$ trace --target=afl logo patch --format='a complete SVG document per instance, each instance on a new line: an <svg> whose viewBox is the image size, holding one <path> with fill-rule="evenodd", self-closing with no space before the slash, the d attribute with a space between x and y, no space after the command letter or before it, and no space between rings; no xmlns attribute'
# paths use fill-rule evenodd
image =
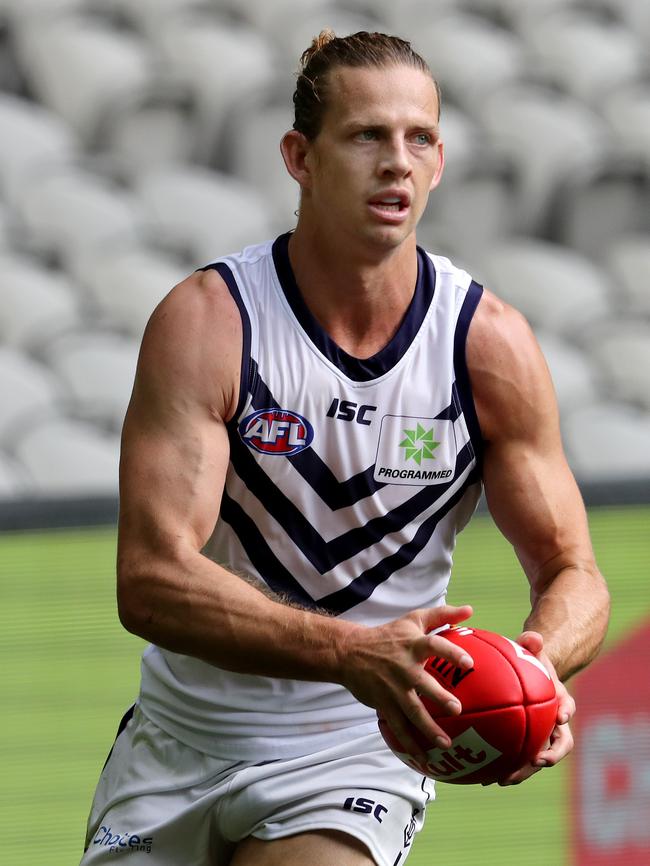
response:
<svg viewBox="0 0 650 866"><path fill-rule="evenodd" d="M248 446L261 453L288 456L303 450L311 445L314 435L313 428L307 419L289 410L271 408L259 410L248 416L240 422L238 429L241 437Z"/></svg>

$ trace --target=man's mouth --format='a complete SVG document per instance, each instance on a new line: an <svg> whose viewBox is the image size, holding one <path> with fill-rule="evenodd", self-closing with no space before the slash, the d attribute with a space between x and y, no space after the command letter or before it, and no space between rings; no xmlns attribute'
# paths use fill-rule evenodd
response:
<svg viewBox="0 0 650 866"><path fill-rule="evenodd" d="M384 199L372 202L373 205L387 211L398 211L402 209L403 205L401 199L398 197L388 197Z"/></svg>

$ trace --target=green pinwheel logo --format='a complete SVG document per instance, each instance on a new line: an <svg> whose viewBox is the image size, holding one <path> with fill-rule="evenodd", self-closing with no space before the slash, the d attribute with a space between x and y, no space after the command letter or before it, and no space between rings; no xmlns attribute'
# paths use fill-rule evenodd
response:
<svg viewBox="0 0 650 866"><path fill-rule="evenodd" d="M435 459L434 451L441 443L434 440L433 429L425 430L419 422L414 430L404 429L405 438L399 443L399 447L405 448L404 457L405 460L414 459L417 464L421 465L422 459Z"/></svg>

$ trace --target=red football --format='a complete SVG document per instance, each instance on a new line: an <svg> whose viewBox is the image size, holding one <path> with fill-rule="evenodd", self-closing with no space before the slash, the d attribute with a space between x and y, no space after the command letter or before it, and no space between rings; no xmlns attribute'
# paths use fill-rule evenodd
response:
<svg viewBox="0 0 650 866"><path fill-rule="evenodd" d="M527 763L546 745L555 723L558 703L554 684L542 663L531 653L510 639L489 631L460 626L444 630L441 635L467 651L474 661L474 667L464 671L441 657L430 657L425 664L425 669L462 703L462 713L456 717L442 714L438 705L422 696L423 702L435 720L452 739L449 749L442 749L432 744L412 725L412 735L429 756L425 766L407 753L386 722L379 718L379 728L387 744L400 759L416 770L436 780L459 784L484 783L498 781Z"/></svg>

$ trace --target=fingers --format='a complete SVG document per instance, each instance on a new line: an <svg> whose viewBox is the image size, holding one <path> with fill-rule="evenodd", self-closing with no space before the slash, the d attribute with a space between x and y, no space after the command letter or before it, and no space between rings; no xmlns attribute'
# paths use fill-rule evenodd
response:
<svg viewBox="0 0 650 866"><path fill-rule="evenodd" d="M430 633L415 641L413 648L413 652L417 660L423 662L428 658L437 656L445 659L464 670L471 668L473 664L473 659L465 649L444 637L445 632L440 633Z"/></svg>
<svg viewBox="0 0 650 866"><path fill-rule="evenodd" d="M400 703L387 707L382 707L380 714L386 721L406 751L418 761L426 763L427 759L427 749L435 747L444 749L451 745L451 739L446 733L433 719L423 704L416 690L411 690Z"/></svg>
<svg viewBox="0 0 650 866"><path fill-rule="evenodd" d="M473 608L469 605L454 606L450 605L443 605L438 607L424 609L418 612L421 616L424 630L428 632L446 625L453 625L463 621L469 618L473 615Z"/></svg>
<svg viewBox="0 0 650 866"><path fill-rule="evenodd" d="M568 724L563 724L555 727L551 735L549 746L538 754L533 762L536 767L541 768L547 766L553 766L569 754L575 744L573 738L570 728Z"/></svg>
<svg viewBox="0 0 650 866"><path fill-rule="evenodd" d="M554 766L571 752L574 745L573 737L568 724L563 724L555 727L551 735L548 747L538 753L530 764L526 765L515 772L498 781L498 786L508 786L518 784L530 777L544 768L549 768Z"/></svg>
<svg viewBox="0 0 650 866"><path fill-rule="evenodd" d="M557 721L558 725L563 725L570 721L574 716L576 709L576 705L573 698L564 686L560 684L561 688L557 688L558 702L558 708Z"/></svg>
<svg viewBox="0 0 650 866"><path fill-rule="evenodd" d="M538 655L543 650L544 642L542 635L535 631L525 631L516 638L516 642L535 655Z"/></svg>

